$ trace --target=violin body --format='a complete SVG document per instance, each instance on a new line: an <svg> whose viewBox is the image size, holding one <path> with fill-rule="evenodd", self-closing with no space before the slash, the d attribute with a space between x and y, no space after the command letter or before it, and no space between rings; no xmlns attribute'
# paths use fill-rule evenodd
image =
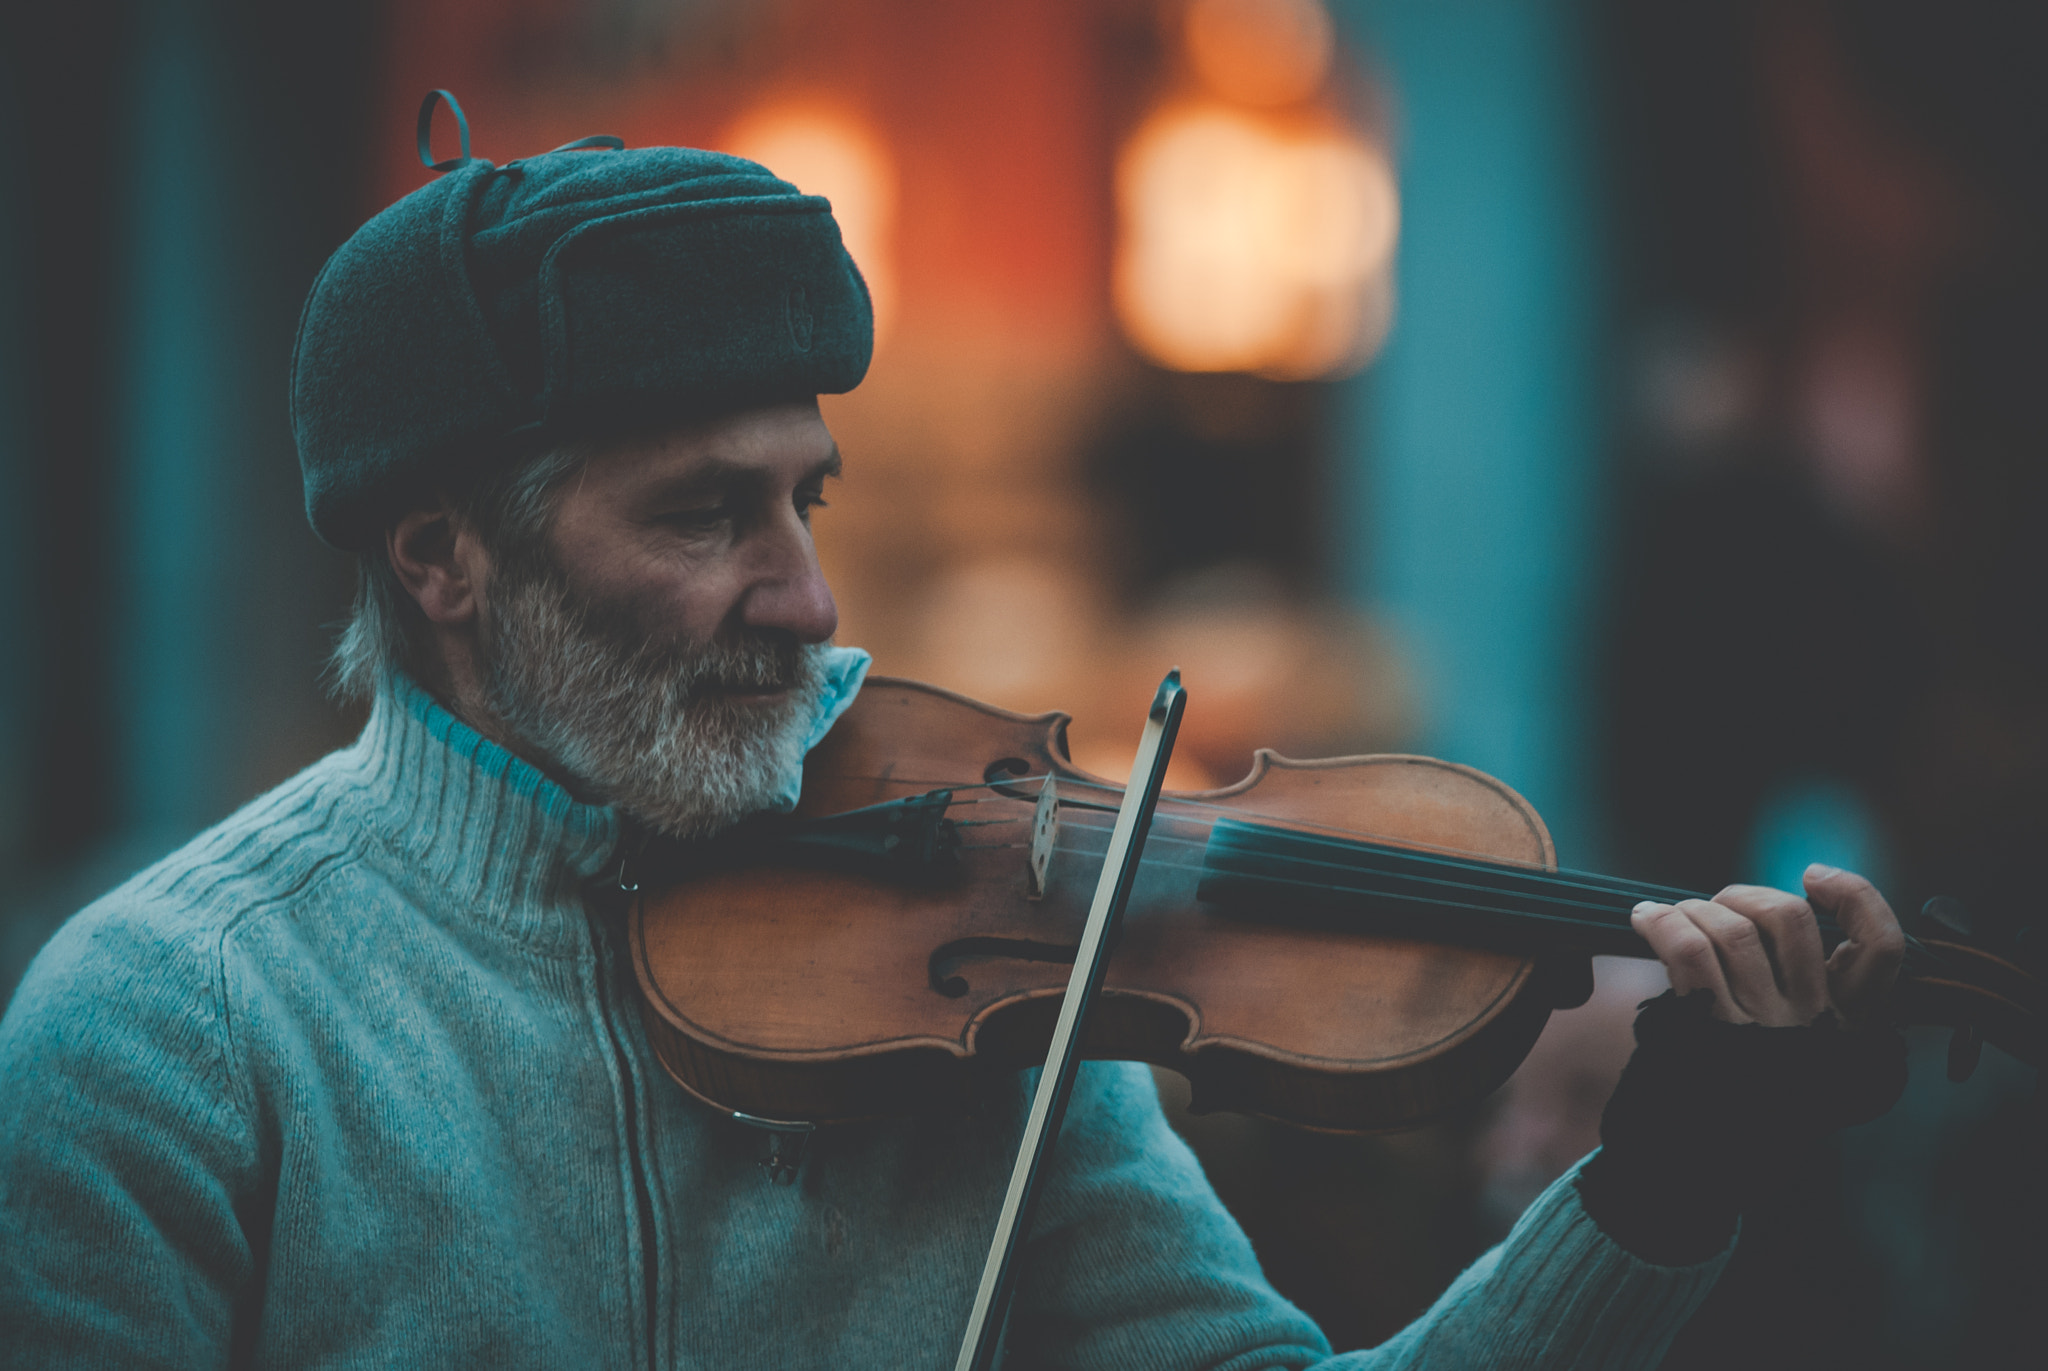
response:
<svg viewBox="0 0 2048 1371"><path fill-rule="evenodd" d="M631 941L650 1037L665 1067L688 1091L715 1107L768 1120L831 1123L971 1106L980 1080L1040 1063L1094 890L1120 787L1076 769L1067 755L1065 714L1018 715L918 682L874 677L807 762L798 822L864 812L931 793L925 835L945 833L950 847L925 870L813 859L710 860L640 894L631 913ZM1197 1110L1229 1110L1336 1132L1398 1131L1437 1119L1497 1088L1527 1054L1557 997L1536 959L1510 952L1306 925L1235 900L1226 908L1199 897L1203 841L1176 834L1173 801L1201 801L1210 816L1242 810L1266 827L1373 834L1382 842L1461 851L1540 871L1556 867L1552 840L1536 811L1509 787L1471 768L1411 755L1295 762L1262 749L1246 779L1222 790L1165 796L1083 1046L1086 1056L1154 1062L1189 1078ZM1032 822L1043 776L1052 776L1062 805L1058 842L1047 844ZM883 836L870 856L897 848ZM1045 864L1034 889L1032 858Z"/></svg>

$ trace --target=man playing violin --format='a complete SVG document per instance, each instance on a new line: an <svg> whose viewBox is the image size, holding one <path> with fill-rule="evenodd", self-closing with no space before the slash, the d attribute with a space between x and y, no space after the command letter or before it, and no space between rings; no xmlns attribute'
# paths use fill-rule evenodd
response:
<svg viewBox="0 0 2048 1371"><path fill-rule="evenodd" d="M857 385L871 352L870 303L826 205L735 157L589 141L501 167L466 159L373 219L336 253L311 291L294 363L294 419L313 527L362 559L359 602L336 655L342 687L373 702L362 736L89 907L41 953L0 1027L0 1320L10 1365L931 1366L953 1357L1021 1122L1024 1083L960 1115L822 1132L792 1186L763 1185L756 1133L688 1098L658 1067L642 1028L621 937L620 852L645 838L695 839L795 801L802 759L859 691L867 656L831 644L837 617L809 528L841 460L815 399ZM1028 1244L1007 1338L1011 1365L1120 1367L1651 1367L1727 1262L1750 1181L1786 1149L1887 1106L1901 1070L1895 1035L1866 1029L1897 970L1902 935L1882 897L1857 875L1813 867L1804 897L1752 887L1635 914L1679 993L1647 1007L1597 1154L1558 1183L1417 1322L1380 1348L1334 1357L1317 1328L1271 1289L1136 1065L1084 1067ZM1813 904L1831 912L1849 939L1824 960Z"/></svg>

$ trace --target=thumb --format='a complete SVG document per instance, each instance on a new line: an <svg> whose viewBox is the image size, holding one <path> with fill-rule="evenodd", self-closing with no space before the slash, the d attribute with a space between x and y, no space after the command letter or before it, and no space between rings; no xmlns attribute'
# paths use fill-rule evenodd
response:
<svg viewBox="0 0 2048 1371"><path fill-rule="evenodd" d="M1849 1026L1877 1015L1895 982L1906 942L1898 920L1882 894L1863 876L1816 863L1807 868L1802 882L1814 907L1831 915L1846 936L1827 962L1829 999L1838 1016Z"/></svg>

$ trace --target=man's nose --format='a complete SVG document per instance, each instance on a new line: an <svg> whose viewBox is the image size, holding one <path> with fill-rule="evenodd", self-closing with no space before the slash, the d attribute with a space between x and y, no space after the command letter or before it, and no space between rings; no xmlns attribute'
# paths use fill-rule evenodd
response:
<svg viewBox="0 0 2048 1371"><path fill-rule="evenodd" d="M747 627L780 629L807 643L825 642L836 632L838 619L835 601L819 564L808 526L792 512L763 531L753 577L740 607L742 623Z"/></svg>

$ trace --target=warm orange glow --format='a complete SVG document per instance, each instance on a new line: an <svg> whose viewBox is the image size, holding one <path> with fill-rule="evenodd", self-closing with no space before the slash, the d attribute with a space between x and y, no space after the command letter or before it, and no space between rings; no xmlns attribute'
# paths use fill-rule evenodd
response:
<svg viewBox="0 0 2048 1371"><path fill-rule="evenodd" d="M1347 130L1327 125L1285 125L1217 103L1186 103L1158 109L1135 133L1118 160L1117 179L1121 232L1113 284L1118 315L1133 345L1164 366L1183 371L1247 371L1290 380L1332 375L1363 363L1383 336L1389 311L1388 267L1398 228L1398 199L1392 172L1382 152Z"/></svg>
<svg viewBox="0 0 2048 1371"><path fill-rule="evenodd" d="M829 199L846 247L860 269L874 300L878 344L893 314L895 283L891 246L897 195L895 167L886 147L863 122L841 111L772 101L744 112L718 141L719 148L757 161L804 192Z"/></svg>
<svg viewBox="0 0 2048 1371"><path fill-rule="evenodd" d="M1192 0L1187 10L1184 35L1188 58L1199 77L1219 94L1231 100L1254 105L1274 105L1302 100L1317 92L1328 70L1334 47L1333 23L1320 0Z"/></svg>

